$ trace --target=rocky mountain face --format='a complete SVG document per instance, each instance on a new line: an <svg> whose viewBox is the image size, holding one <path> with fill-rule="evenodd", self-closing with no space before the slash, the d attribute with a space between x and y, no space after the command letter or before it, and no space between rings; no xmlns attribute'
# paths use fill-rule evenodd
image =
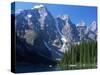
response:
<svg viewBox="0 0 100 75"><path fill-rule="evenodd" d="M79 41L84 41L86 39L85 35L86 37L86 32L87 26L86 28L85 22L82 21L76 25L77 29L79 33L80 34L78 34L80 38L79 37Z"/></svg>
<svg viewBox="0 0 100 75"><path fill-rule="evenodd" d="M67 15L62 15L57 18L58 20L59 25L58 26L60 29L61 34L64 36L68 43L69 42L74 42L78 41L79 37L78 35L78 31L75 25L75 24L72 23L70 17ZM63 27L60 27L61 26Z"/></svg>
<svg viewBox="0 0 100 75"><path fill-rule="evenodd" d="M96 40L97 38L97 25L96 21L93 21L89 27L87 29L87 39Z"/></svg>
<svg viewBox="0 0 100 75"><path fill-rule="evenodd" d="M44 5L37 5L39 6L34 6L33 8L26 10L21 10L20 12L16 13L15 18L16 33L16 37L20 39L21 39L25 40L19 44L17 44L17 49L19 50L23 50L23 47L26 47L28 52L35 52L42 56L51 60L59 60L59 59L64 51L64 49L70 47L71 44L79 42L85 40L96 40L97 36L97 26L96 21L93 21L90 26L86 27L88 26L82 21L76 25L72 22L69 16L64 14L64 15L57 16L57 18L54 18L53 16Z"/></svg>
<svg viewBox="0 0 100 75"><path fill-rule="evenodd" d="M60 38L59 37L55 24L56 24L55 20L48 10L47 9L47 8L42 5L38 6L36 6L29 10L25 10L16 16L16 29L17 35L21 35L19 36L25 38L25 36L29 35L29 33L32 38L35 34L36 33L38 33L41 37L41 39L42 37L44 41L50 45L52 44L50 43L53 43L56 38ZM27 36L26 40L28 38Z"/></svg>

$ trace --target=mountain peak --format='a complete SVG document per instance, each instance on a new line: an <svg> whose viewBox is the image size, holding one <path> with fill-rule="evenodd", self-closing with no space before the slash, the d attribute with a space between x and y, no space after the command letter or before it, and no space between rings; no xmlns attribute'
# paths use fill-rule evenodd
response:
<svg viewBox="0 0 100 75"><path fill-rule="evenodd" d="M97 30L97 26L96 21L93 21L90 26L91 31L93 31Z"/></svg>
<svg viewBox="0 0 100 75"><path fill-rule="evenodd" d="M44 7L44 5L37 5L32 8L33 9L45 8Z"/></svg>
<svg viewBox="0 0 100 75"><path fill-rule="evenodd" d="M85 22L83 21L79 21L81 22L76 25L77 27L81 26L85 26Z"/></svg>
<svg viewBox="0 0 100 75"><path fill-rule="evenodd" d="M97 25L96 22L97 21L94 21L90 24L92 25L96 25L95 26Z"/></svg>
<svg viewBox="0 0 100 75"><path fill-rule="evenodd" d="M56 18L59 18L63 20L69 20L70 19L69 15L60 15Z"/></svg>

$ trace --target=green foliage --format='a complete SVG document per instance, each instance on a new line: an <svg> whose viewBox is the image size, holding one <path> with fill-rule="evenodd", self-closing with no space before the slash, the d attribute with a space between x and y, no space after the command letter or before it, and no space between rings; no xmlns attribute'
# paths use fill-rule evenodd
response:
<svg viewBox="0 0 100 75"><path fill-rule="evenodd" d="M74 68L78 67L79 69L82 68L89 68L96 67L97 63L97 41L91 40L93 41L84 41L79 44L80 45L77 44L72 46L69 50L65 52L59 64L60 68L63 69L73 69L74 66Z"/></svg>

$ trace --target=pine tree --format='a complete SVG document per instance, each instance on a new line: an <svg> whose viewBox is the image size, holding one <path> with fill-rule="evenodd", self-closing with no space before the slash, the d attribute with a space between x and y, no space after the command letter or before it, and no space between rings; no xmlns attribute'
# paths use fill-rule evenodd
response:
<svg viewBox="0 0 100 75"><path fill-rule="evenodd" d="M65 52L59 64L59 65L61 68L62 69L74 69L74 67L72 68L70 68L70 65L75 65L79 64L81 66L77 66L80 68L90 68L91 65L91 69L95 64L95 68L97 64L97 42L95 41L84 41L82 42L78 45L73 45L69 50ZM86 65L83 65L84 64Z"/></svg>

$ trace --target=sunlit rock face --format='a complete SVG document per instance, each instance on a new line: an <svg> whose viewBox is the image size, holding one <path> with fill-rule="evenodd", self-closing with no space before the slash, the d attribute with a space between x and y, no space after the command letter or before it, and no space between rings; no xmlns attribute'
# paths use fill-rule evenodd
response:
<svg viewBox="0 0 100 75"><path fill-rule="evenodd" d="M89 26L87 31L87 35L89 39L96 40L97 38L97 25L96 21L93 21L90 26Z"/></svg>
<svg viewBox="0 0 100 75"><path fill-rule="evenodd" d="M82 21L76 25L77 29L79 33L78 36L79 34L79 40L82 41L86 39L85 37L86 35L86 30L87 28L84 21Z"/></svg>
<svg viewBox="0 0 100 75"><path fill-rule="evenodd" d="M62 26L60 30L60 31L64 37L65 37L68 42L73 42L78 41L79 37L78 36L78 32L76 27L75 24L72 23L70 17L67 15L62 15L58 17L59 27Z"/></svg>

